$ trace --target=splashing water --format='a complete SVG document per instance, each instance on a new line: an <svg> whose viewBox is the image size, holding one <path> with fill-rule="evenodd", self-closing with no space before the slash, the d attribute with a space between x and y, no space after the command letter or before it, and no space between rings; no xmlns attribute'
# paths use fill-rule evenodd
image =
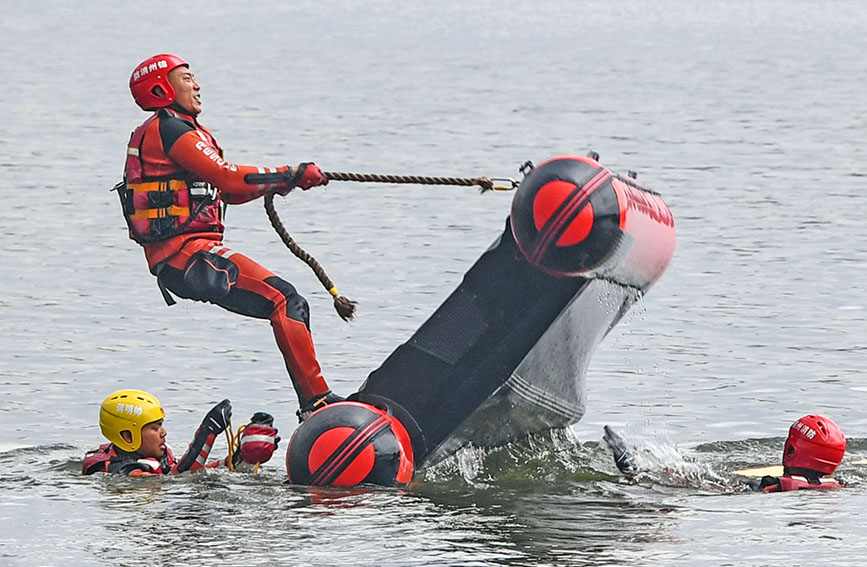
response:
<svg viewBox="0 0 867 567"><path fill-rule="evenodd" d="M731 490L739 485L729 476L721 473L710 463L697 461L684 455L672 444L662 441L646 441L632 450L631 459L635 467L640 472L633 478L637 482L643 482L648 481L668 486L691 488L702 490L714 489L721 490Z"/></svg>

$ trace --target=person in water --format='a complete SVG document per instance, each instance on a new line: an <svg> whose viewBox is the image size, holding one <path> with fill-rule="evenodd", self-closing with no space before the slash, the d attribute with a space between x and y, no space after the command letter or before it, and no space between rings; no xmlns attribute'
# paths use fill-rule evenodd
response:
<svg viewBox="0 0 867 567"><path fill-rule="evenodd" d="M202 108L200 86L186 61L173 54L158 54L140 63L133 72L129 84L135 104L152 114L132 133L127 150L124 181L116 185L131 238L143 247L149 269L155 277L167 304L175 304L171 294L182 298L212 303L240 315L269 320L299 401L298 420L302 420L316 408L343 399L330 391L322 374L310 332L308 303L294 286L247 257L222 244L224 206L245 203L263 196L268 190L284 196L296 186L304 190L329 183L315 163L269 167L241 165L228 162L212 133L197 120Z"/></svg>
<svg viewBox="0 0 867 567"><path fill-rule="evenodd" d="M829 418L818 415L807 415L797 420L791 425L784 447L782 459L783 469L783 477L766 476L747 481L747 485L754 490L765 492L781 492L794 490L842 488L841 484L831 477L842 461L847 445L845 437L839 426Z"/></svg>
<svg viewBox="0 0 867 567"><path fill-rule="evenodd" d="M178 474L203 468L226 467L239 470L250 470L269 460L279 444L278 430L273 427L273 418L267 413L257 412L241 432L238 450L223 459L208 462L208 458L217 436L229 427L232 410L230 400L224 400L214 406L206 415L184 455L177 461L166 443L167 434L164 424L165 413L159 401L151 394L137 390L121 390L111 394L101 404L99 418L101 432L109 442L86 454L81 474L88 475L100 472L134 476Z"/></svg>
<svg viewBox="0 0 867 567"><path fill-rule="evenodd" d="M796 490L842 488L841 484L830 476L834 473L842 461L846 448L846 439L840 427L828 417L811 414L798 419L791 425L784 447L782 458L783 472L782 476L766 476L747 480L746 485L751 489L764 492L782 492ZM625 475L632 477L641 472L623 438L606 425L604 429L603 439L612 450L617 468Z"/></svg>

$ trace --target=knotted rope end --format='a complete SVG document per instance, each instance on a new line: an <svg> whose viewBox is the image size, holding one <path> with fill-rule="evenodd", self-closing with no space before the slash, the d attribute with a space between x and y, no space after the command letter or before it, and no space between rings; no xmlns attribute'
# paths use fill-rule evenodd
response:
<svg viewBox="0 0 867 567"><path fill-rule="evenodd" d="M339 316L345 321L350 321L355 318L356 307L357 303L343 296L338 296L334 298L334 306Z"/></svg>
<svg viewBox="0 0 867 567"><path fill-rule="evenodd" d="M338 314L343 320L348 322L353 319L355 315L357 302L352 301L345 297L340 295L336 287L330 287L329 292L334 298L334 306Z"/></svg>

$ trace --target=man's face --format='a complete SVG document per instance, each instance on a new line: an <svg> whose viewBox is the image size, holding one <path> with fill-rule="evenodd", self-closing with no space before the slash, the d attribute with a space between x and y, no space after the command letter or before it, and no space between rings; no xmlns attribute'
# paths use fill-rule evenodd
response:
<svg viewBox="0 0 867 567"><path fill-rule="evenodd" d="M200 91L200 86L195 80L193 73L185 66L181 66L174 69L169 73L167 78L174 89L176 94L176 98L175 102L195 116L201 112L202 108L199 91Z"/></svg>
<svg viewBox="0 0 867 567"><path fill-rule="evenodd" d="M166 449L165 440L167 433L163 426L163 419L144 425L141 431L141 446L137 452L144 457L161 458L165 453Z"/></svg>

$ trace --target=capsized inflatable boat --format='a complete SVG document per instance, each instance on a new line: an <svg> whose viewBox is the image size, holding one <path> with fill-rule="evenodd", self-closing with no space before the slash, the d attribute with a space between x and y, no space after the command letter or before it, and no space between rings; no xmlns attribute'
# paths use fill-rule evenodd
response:
<svg viewBox="0 0 867 567"><path fill-rule="evenodd" d="M632 305L660 277L672 257L675 243L674 217L660 195L638 184L633 175L622 176L602 166L592 155L554 157L532 169L519 184L504 230L464 276L463 281L406 343L398 347L347 402L330 405L314 413L295 431L287 453L287 470L291 483L331 485L407 483L415 470L424 470L467 445L494 447L546 429L564 427L579 421L584 412L584 379L592 351Z"/></svg>

